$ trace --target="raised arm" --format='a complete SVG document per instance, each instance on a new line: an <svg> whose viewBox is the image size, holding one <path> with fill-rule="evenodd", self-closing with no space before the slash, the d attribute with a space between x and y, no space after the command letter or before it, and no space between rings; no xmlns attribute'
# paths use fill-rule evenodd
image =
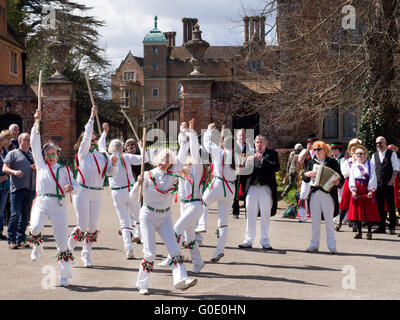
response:
<svg viewBox="0 0 400 320"><path fill-rule="evenodd" d="M108 123L103 123L103 131L101 136L100 137L98 141L99 151L102 152L106 152L107 154L106 139L109 129L109 127Z"/></svg>
<svg viewBox="0 0 400 320"><path fill-rule="evenodd" d="M85 130L82 139L78 152L78 155L82 157L88 153L89 153L91 146L91 142L93 131L94 122L95 116L97 112L97 107L93 106L91 111L91 115L89 119L89 120L85 126Z"/></svg>
<svg viewBox="0 0 400 320"><path fill-rule="evenodd" d="M37 168L42 168L45 166L45 162L42 155L40 133L36 133L36 129L37 123L41 118L41 111L37 110L36 111L34 116L35 120L33 127L31 128L30 141L34 161Z"/></svg>

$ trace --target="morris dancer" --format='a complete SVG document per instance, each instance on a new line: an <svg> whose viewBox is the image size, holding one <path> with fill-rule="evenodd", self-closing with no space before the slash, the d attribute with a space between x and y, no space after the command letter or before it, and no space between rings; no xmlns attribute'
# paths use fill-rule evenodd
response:
<svg viewBox="0 0 400 320"><path fill-rule="evenodd" d="M114 139L110 142L108 152L112 155L118 158L115 175L109 179L112 192L113 203L119 218L121 228L121 232L127 259L134 259L132 243L132 236L134 231L133 226L132 213L135 212L134 215L138 215L141 206L138 201L138 197L131 199L130 198L129 194L135 182L135 179L132 173L131 166L134 165L141 165L141 160L143 155L142 144L140 144L141 152L142 155L123 154L123 142L117 139ZM145 162L147 158L145 154Z"/></svg>
<svg viewBox="0 0 400 320"><path fill-rule="evenodd" d="M298 204L299 210L299 222L305 222L309 216L309 201L310 185L306 183L302 179L301 186ZM315 134L310 134L307 140L307 148L302 150L299 155L298 160L299 164L301 164L303 168L303 172L307 170L308 164L315 155L312 149L313 143L318 140Z"/></svg>
<svg viewBox="0 0 400 320"><path fill-rule="evenodd" d="M117 159L115 156L110 158L103 153L98 151L98 139L93 131L94 119L97 113L97 107L93 106L91 112L90 118L85 127L85 131L80 137L74 148L77 152L76 159L76 163L77 175L76 179L82 188L79 194L73 196L73 203L77 219L77 225L69 239L69 246L73 251L78 241L83 241L83 248L81 254L81 259L86 267L92 267L91 252L93 243L97 241L98 233L97 224L101 208L102 197L102 193L104 182L106 176L110 177L115 174ZM104 141L106 132L102 133L102 138Z"/></svg>
<svg viewBox="0 0 400 320"><path fill-rule="evenodd" d="M356 161L356 156L352 153L352 149L354 146L361 145L361 141L357 139L351 139L349 143L346 154L346 158L342 158L340 165L341 170L342 174L345 179L344 186L343 184L341 198L339 206L339 221L335 228L336 231L340 231L340 229L349 209L351 200L351 192L349 186L349 179L350 171L354 162ZM356 227L353 227L353 231L356 232Z"/></svg>
<svg viewBox="0 0 400 320"><path fill-rule="evenodd" d="M133 226L133 235L132 242L137 242L135 243L141 244L141 236L140 229L139 214L140 208L137 212L135 209L132 213L132 217L134 225ZM140 150L138 145L136 141L134 139L130 138L125 141L125 152L129 154L140 154ZM141 166L132 165L131 167L133 176L136 182L138 176L140 173Z"/></svg>
<svg viewBox="0 0 400 320"><path fill-rule="evenodd" d="M181 201L181 216L175 224L174 229L178 244L181 244L182 248L189 249L190 251L192 262L194 266L192 272L198 274L205 265L201 257L199 247L195 238L195 231L196 223L203 213L203 208L201 196L201 188L205 175L205 171L201 162L199 151L199 146L196 134L193 130L194 127L192 119L189 126L190 131L186 133L186 123L183 123L178 139L180 145L184 145L184 140L188 137L190 141L190 152L191 156L186 159L186 165L180 173L183 178L179 180L179 194ZM160 267L168 267L172 257L168 256L164 261L159 264Z"/></svg>
<svg viewBox="0 0 400 320"><path fill-rule="evenodd" d="M208 129L204 135L204 146L206 150L211 156L213 162L210 179L210 183L203 195L204 202L209 207L212 203L217 203L218 210L217 239L217 248L211 259L212 262L218 262L224 255L224 251L226 244L228 233L228 223L229 213L232 207L234 197L236 174L235 162L240 163L239 158L236 162L232 148L232 144L229 148L228 142L233 137L224 138L222 147L218 146L211 140L213 131L217 126L213 123L208 125Z"/></svg>
<svg viewBox="0 0 400 320"><path fill-rule="evenodd" d="M313 150L316 155L313 159L310 160L308 167L303 175L303 181L310 184L311 178L315 177L317 173L313 169L314 164L325 165L338 173L340 178L333 180L332 182L334 186L329 193L325 191L320 187L311 186L310 197L310 207L312 222L312 237L310 245L306 251L309 252L318 252L320 243L321 213L323 214L326 229L327 245L331 254L337 253L333 217L335 208L338 204L337 193L337 187L341 187L343 185L344 179L341 173L339 165L336 160L328 157L330 150L328 145L321 141L317 141L313 143Z"/></svg>
<svg viewBox="0 0 400 320"><path fill-rule="evenodd" d="M356 239L362 239L362 223L366 221L368 229L367 238L368 240L372 239L372 223L380 222L380 217L375 196L375 192L377 187L377 182L375 170L375 166L372 162L368 161L368 151L364 146L360 145L352 147L352 153L355 154L357 160L353 165L350 171L349 180L349 187L352 193L352 199L350 203L348 219L355 222L357 228L357 232L354 237Z"/></svg>
<svg viewBox="0 0 400 320"><path fill-rule="evenodd" d="M143 241L143 259L140 264L136 285L139 289L139 293L145 295L149 295L150 273L153 269L154 262L156 255L156 231L158 232L167 248L169 254L172 258L170 263L173 275L173 281L175 288L183 290L193 286L197 283L197 279L191 279L187 277L187 272L184 263L184 258L181 254L180 250L175 238L170 207L173 197L172 192L176 191L175 185L177 173L183 169L188 150L189 144L185 141L180 147L177 157L175 156L174 152L168 149L163 149L159 152L154 161L156 166L153 170L145 172L138 177L138 181L134 184L133 194L136 196L139 190L139 186L142 185L143 191L143 205L141 209L139 217Z"/></svg>
<svg viewBox="0 0 400 320"><path fill-rule="evenodd" d="M72 277L72 268L71 263L74 258L68 247L68 224L67 205L65 197L65 193L70 193L77 194L80 188L73 178L72 174L68 168L58 164L58 153L59 149L55 144L50 142L45 144L42 152L40 134L36 134L36 121L31 131L31 143L33 156L36 166L37 171L36 180L36 200L32 209L30 231L27 238L33 246L31 257L32 261L37 261L43 251L42 236L41 232L48 219L52 221L54 235L58 252L56 257L60 267L60 286L68 286L68 279ZM34 117L39 122L41 118L41 112L37 110Z"/></svg>
<svg viewBox="0 0 400 320"><path fill-rule="evenodd" d="M400 181L399 179L400 173L398 173L396 178L395 180L394 189L394 193L395 207L398 211L400 208ZM387 147L389 148L387 149L392 150L397 156L399 148L396 146L392 144ZM398 158L399 165L400 167L400 158ZM387 205L385 205L385 206L387 210ZM400 235L400 234L398 235L399 237Z"/></svg>

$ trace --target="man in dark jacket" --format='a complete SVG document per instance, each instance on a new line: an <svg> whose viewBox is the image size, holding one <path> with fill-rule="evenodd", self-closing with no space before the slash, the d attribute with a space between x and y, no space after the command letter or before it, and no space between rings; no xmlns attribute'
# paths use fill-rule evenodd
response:
<svg viewBox="0 0 400 320"><path fill-rule="evenodd" d="M244 242L238 246L241 248L251 248L256 235L256 222L258 213L260 210L261 230L260 245L266 250L272 250L269 237L269 222L270 216L275 216L277 209L277 191L276 174L280 169L278 154L275 150L267 149L267 140L265 136L258 135L255 139L255 145L256 149L254 155L249 157L246 162L246 167L253 166L253 171L247 179L245 188L246 198L247 225Z"/></svg>

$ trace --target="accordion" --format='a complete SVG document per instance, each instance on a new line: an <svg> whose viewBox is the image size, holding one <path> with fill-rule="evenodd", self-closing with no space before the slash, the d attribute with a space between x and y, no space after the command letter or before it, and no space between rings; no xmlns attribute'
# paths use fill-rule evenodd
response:
<svg viewBox="0 0 400 320"><path fill-rule="evenodd" d="M334 180L340 179L340 175L337 172L327 166L315 164L313 166L313 171L316 172L316 176L312 178L311 177L310 185L314 187L318 187L322 188L325 192L330 192L334 185L332 182Z"/></svg>

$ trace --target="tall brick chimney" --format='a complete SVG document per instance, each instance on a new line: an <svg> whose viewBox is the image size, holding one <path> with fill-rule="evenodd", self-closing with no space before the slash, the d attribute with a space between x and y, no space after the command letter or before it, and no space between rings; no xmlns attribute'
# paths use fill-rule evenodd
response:
<svg viewBox="0 0 400 320"><path fill-rule="evenodd" d="M174 31L170 32L165 32L163 33L166 38L168 41L168 47L175 47L176 43L175 45L176 32Z"/></svg>
<svg viewBox="0 0 400 320"><path fill-rule="evenodd" d="M244 24L244 45L247 45L249 42L249 22L250 18L247 16L243 18Z"/></svg>
<svg viewBox="0 0 400 320"><path fill-rule="evenodd" d="M192 33L194 25L198 22L198 19L194 18L184 18L182 19L183 27L183 44L191 40L192 40Z"/></svg>
<svg viewBox="0 0 400 320"><path fill-rule="evenodd" d="M252 43L265 44L265 23L266 19L265 16L255 16L247 17L247 16L243 18L244 24L244 44L245 46L252 42Z"/></svg>

